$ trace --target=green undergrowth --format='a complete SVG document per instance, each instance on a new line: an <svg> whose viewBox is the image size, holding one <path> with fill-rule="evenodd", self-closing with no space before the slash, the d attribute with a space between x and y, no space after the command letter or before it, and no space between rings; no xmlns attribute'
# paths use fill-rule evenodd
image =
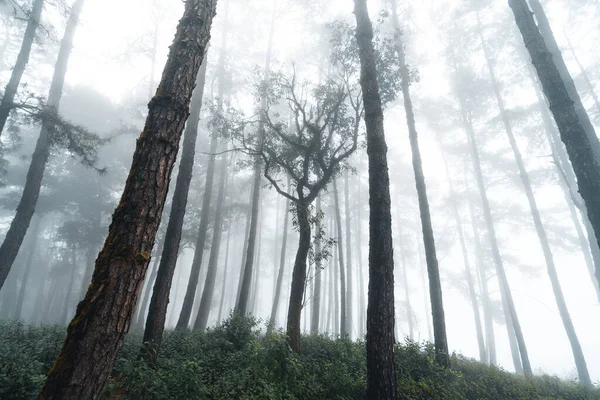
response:
<svg viewBox="0 0 600 400"><path fill-rule="evenodd" d="M106 399L266 399L364 399L366 384L365 343L319 336L303 337L301 355L292 353L281 331L264 337L260 335L257 320L243 318L233 318L206 332L167 332L158 356L156 366L151 366L139 359L141 334L130 333L116 363L106 391ZM553 399L576 400L600 400L600 390L590 388L549 376L541 376L528 379L457 355L452 356L452 369L441 368L433 362L432 346L414 343L396 345L398 398L414 400L438 399L477 400L542 400ZM0 321L0 399L33 399L40 388L44 378L61 346L65 329L58 326L30 327L16 321Z"/></svg>

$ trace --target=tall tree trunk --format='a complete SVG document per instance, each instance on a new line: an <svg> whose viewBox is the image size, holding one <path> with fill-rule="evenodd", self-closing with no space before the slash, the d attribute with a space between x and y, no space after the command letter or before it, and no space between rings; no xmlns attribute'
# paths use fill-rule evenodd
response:
<svg viewBox="0 0 600 400"><path fill-rule="evenodd" d="M36 254L37 250L37 242L40 231L42 216L38 216L34 224L33 229L31 232L32 236L31 240L31 244L29 247L29 252L25 266L25 270L23 276L16 303L16 307L14 316L16 320L22 319L22 311L28 280L32 267L34 258Z"/></svg>
<svg viewBox="0 0 600 400"><path fill-rule="evenodd" d="M206 174L206 178L203 196L202 208L198 232L190 275L182 307L176 327L178 329L187 329L191 322L190 320L193 311L201 270L207 235L208 229L215 171L215 156L218 146L218 135L217 131L213 129L211 133L210 151ZM225 78L226 36L223 35L218 67L218 76L219 82L218 87L217 110L222 110L224 90L225 86L224 82Z"/></svg>
<svg viewBox="0 0 600 400"><path fill-rule="evenodd" d="M24 71L28 63L33 42L35 38L37 29L40 24L40 20L44 4L44 0L35 0L32 5L20 50L15 64L12 71L10 79L5 88L3 96L0 102L0 137L3 131L10 113ZM75 8L75 3L72 8ZM50 99L47 100L50 104Z"/></svg>
<svg viewBox="0 0 600 400"><path fill-rule="evenodd" d="M367 315L367 399L396 399L396 371L394 349L395 340L394 335L394 271L390 197L387 158L387 148L384 132L382 107L378 84L374 50L372 41L373 31L365 0L354 0L354 11L357 23L356 34L361 64L361 82L365 112L364 116L367 134L367 150L369 166L369 204L370 208L369 223L370 240L369 257L369 295Z"/></svg>
<svg viewBox="0 0 600 400"><path fill-rule="evenodd" d="M226 154L222 156L221 163L219 170L220 176L215 215L213 227L213 236L211 250L207 270L207 274L200 302L199 310L194 325L194 330L206 330L208 319L212 305L212 301L214 292L219 254L223 227L223 205L225 201L225 193L227 181L227 172L228 158Z"/></svg>
<svg viewBox="0 0 600 400"><path fill-rule="evenodd" d="M542 250L559 312L571 346L573 353L580 380L583 384L591 385L591 381L581 346L574 328L562 291L553 257L548 241L547 236L535 198L528 173L525 167L520 150L518 146L512 130L512 126L508 117L496 77L490 54L489 54L485 40L483 36L479 15L477 15L478 29L482 44L486 61L491 78L493 88L507 136L518 168L520 177L526 196L536 231Z"/></svg>
<svg viewBox="0 0 600 400"><path fill-rule="evenodd" d="M297 216L299 233L299 244L295 259L291 285L291 289L287 319L287 335L289 339L290 346L294 352L298 353L300 350L300 343L301 335L300 328L306 280L307 268L307 259L310 247L311 237L310 215L309 204L303 200L302 188L298 188L299 202L295 204Z"/></svg>
<svg viewBox="0 0 600 400"><path fill-rule="evenodd" d="M488 235L488 239L492 252L493 259L500 285L500 290L505 314L510 318L507 318L507 327L510 338L513 329L518 343L519 356L513 353L513 359L515 362L515 370L521 364L526 375L532 375L532 372L524 339L516 311L516 309L498 246L497 239L490 207L483 178L477 145L473 128L467 116L466 107L462 98L459 96L462 118L470 149L471 157L481 202ZM517 361L520 355L520 362Z"/></svg>
<svg viewBox="0 0 600 400"><path fill-rule="evenodd" d="M226 295L227 293L227 288L229 264L230 245L231 233L231 219L228 223L227 232L227 237L226 250L225 261L223 267L223 274L221 290L221 295L218 314L217 323L221 322L223 317L223 313Z"/></svg>
<svg viewBox="0 0 600 400"><path fill-rule="evenodd" d="M441 282L437 257L429 204L426 190L426 186L418 140L418 136L410 93L410 73L407 65L401 36L397 33L397 49L401 69L402 89L412 155L412 160L419 206L424 245L429 281L429 289L432 308L434 339L436 354L436 359L442 366L450 366L446 329ZM394 25L397 32L399 32L399 26L395 0L392 9Z"/></svg>
<svg viewBox="0 0 600 400"><path fill-rule="evenodd" d="M161 344L164 330L171 287L179 252L183 226L194 163L196 141L203 98L207 65L207 61L203 62L195 82L195 89L191 100L190 115L185 129L182 146L182 151L169 219L165 235L165 240L149 307L144 331L143 342L157 345ZM155 356L156 352L149 353Z"/></svg>
<svg viewBox="0 0 600 400"><path fill-rule="evenodd" d="M246 218L246 224L244 232L244 246L242 249L242 253L241 264L239 270L238 281L238 285L236 293L235 301L234 305L238 303L243 283L244 273L244 268L246 263L247 247L250 230L252 208L248 206L248 212ZM250 196L252 199L252 191Z"/></svg>
<svg viewBox="0 0 600 400"><path fill-rule="evenodd" d="M281 295L282 288L283 276L285 271L288 230L290 202L289 199L286 199L282 237L281 250L279 262L279 269L277 275L277 282L268 326L270 330L274 329L277 317ZM289 187L289 177L287 186Z"/></svg>
<svg viewBox="0 0 600 400"><path fill-rule="evenodd" d="M554 40L547 20L540 4L537 0L530 1L544 37L537 27L528 6L524 0L509 0L509 4L514 14L517 25L521 33L534 65L566 149L574 169L580 193L586 205L588 217L596 235L596 241L600 239L600 173L600 143L585 111L562 59ZM600 270L596 269L596 277L600 283Z"/></svg>
<svg viewBox="0 0 600 400"><path fill-rule="evenodd" d="M315 264L315 277L314 292L312 308L311 334L315 335L319 333L319 323L321 308L321 303L322 267L322 261L320 257L321 250L321 241L319 237L315 237L314 243L315 253L317 257ZM321 216L322 211L321 196L317 196L316 205L316 212L317 216ZM319 223L321 224L323 220L319 219ZM320 227L316 229L321 229Z"/></svg>
<svg viewBox="0 0 600 400"><path fill-rule="evenodd" d="M189 114L189 105L194 85L210 35L210 30L216 10L216 0L197 0L186 2L184 14L178 25L177 30L156 95L150 102L145 126L137 142L131 168L120 203L114 212L107 239L97 259L92 281L84 299L78 305L75 317L71 321L63 347L47 377L38 399L87 399L94 400L100 397L130 324L138 294L144 279L168 190L168 185L178 151L180 138Z"/></svg>
<svg viewBox="0 0 600 400"><path fill-rule="evenodd" d="M18 253L28 228L38 200L43 176L51 147L50 134L54 127L50 120L44 119L29 168L22 196L16 210L15 214L0 250L0 289L1 289ZM73 5L66 26L63 38L61 42L46 106L47 110L52 113L58 112L63 87L75 32L78 22L79 16L85 0L77 0ZM38 15L29 18L39 22L39 12ZM0 129L3 122L0 114ZM40 0L36 0L36 4L44 2ZM6 98L6 91L2 103Z"/></svg>
<svg viewBox="0 0 600 400"><path fill-rule="evenodd" d="M260 206L258 218L259 222L258 235L258 241L257 252L254 263L255 267L253 273L253 281L249 309L254 316L258 315L257 304L258 306L258 295L259 287L260 271L259 269L261 265L260 261L261 257L262 243L262 229L263 225L262 212L262 206Z"/></svg>
<svg viewBox="0 0 600 400"><path fill-rule="evenodd" d="M340 285L340 298L341 302L340 307L340 336L345 337L348 332L347 329L348 328L346 318L347 314L346 299L347 301L346 284L346 279L344 259L344 254L342 242L343 242L341 218L339 196L337 186L337 180L333 178L334 196L335 218L336 222L338 258Z"/></svg>
<svg viewBox="0 0 600 400"><path fill-rule="evenodd" d="M346 241L346 265L347 269L346 278L347 276L346 283L347 288L346 297L346 304L347 308L346 315L346 319L347 323L346 330L351 339L353 336L353 287L352 280L353 276L352 257L351 219L351 214L349 198L349 173L347 169L344 175L345 219Z"/></svg>
<svg viewBox="0 0 600 400"><path fill-rule="evenodd" d="M483 259L483 252L481 246L480 237L474 212L474 208L470 197L468 201L471 226L473 232L473 236L475 247L475 257L479 280L481 289L483 316L486 334L485 341L487 353L487 360L493 365L497 364L495 337L493 321L492 306L488 286L488 280L487 273Z"/></svg>
<svg viewBox="0 0 600 400"><path fill-rule="evenodd" d="M251 202L250 226L246 249L245 262L243 270L239 297L237 300L235 309L237 314L244 315L248 314L248 306L251 282L254 266L254 255L256 240L256 236L258 221L258 213L260 198L260 185L262 174L262 163L259 157L256 157L254 164L252 197ZM273 10L269 32L269 36L265 64L265 78L269 77L276 18L277 6L277 0L274 0ZM263 98L261 105L261 116L258 130L259 138L259 146L262 150L262 145L265 133L265 126L264 113L267 107L266 98Z"/></svg>

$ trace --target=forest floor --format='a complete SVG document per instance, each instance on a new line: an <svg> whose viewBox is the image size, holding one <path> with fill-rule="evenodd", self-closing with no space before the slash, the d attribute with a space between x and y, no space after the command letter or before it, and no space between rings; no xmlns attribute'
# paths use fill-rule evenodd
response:
<svg viewBox="0 0 600 400"><path fill-rule="evenodd" d="M364 342L354 342L322 336L308 336L303 338L301 355L293 355L282 332L261 336L258 323L252 319L233 318L206 332L167 332L154 367L139 359L141 336L139 332L130 332L115 366L106 393L106 399L186 399L363 399L366 387L366 359ZM397 344L396 353L399 399L498 400L600 400L600 390L549 376L523 377L456 355L452 355L452 369L445 369L433 363L433 350L430 344L409 343ZM4 400L33 399L62 344L66 328L59 326L30 327L15 321L0 321L0 398Z"/></svg>

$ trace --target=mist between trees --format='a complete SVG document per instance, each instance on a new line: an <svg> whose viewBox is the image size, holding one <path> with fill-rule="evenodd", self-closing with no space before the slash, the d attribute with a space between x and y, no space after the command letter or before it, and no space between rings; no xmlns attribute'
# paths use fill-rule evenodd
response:
<svg viewBox="0 0 600 400"><path fill-rule="evenodd" d="M320 335L364 343L366 362L365 388L368 399L403 398L396 342L431 342L431 362L443 370L458 368L453 352L525 376L549 374L576 381L588 390L600 380L600 143L595 130L600 122L598 41L600 5L589 0L400 1L189 0L175 3L157 0L0 0L0 235L0 318L33 326L59 325L68 329L66 337L43 384L33 385L39 399L99 399L116 377L110 374L128 332L142 336L137 357L159 370L164 332L206 331L250 317L258 318L259 338L282 335L291 352L299 357L306 351L305 337Z"/></svg>

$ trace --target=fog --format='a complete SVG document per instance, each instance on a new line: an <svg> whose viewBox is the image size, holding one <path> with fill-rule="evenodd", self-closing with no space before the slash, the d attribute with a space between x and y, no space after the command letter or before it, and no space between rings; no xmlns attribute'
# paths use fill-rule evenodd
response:
<svg viewBox="0 0 600 400"><path fill-rule="evenodd" d="M409 135L394 44L401 39L411 77L410 87L440 273L449 351L493 363L515 372L490 229L479 189L473 149L476 149L497 243L534 373L578 379L573 353L560 312L523 179L529 182L566 305L592 381L600 383L600 293L594 271L600 267L600 252L563 147L513 15L506 1L396 0L401 37L396 30L390 1L370 1L368 5L385 78L383 99L389 170L393 237L396 340L433 341L429 281ZM143 331L161 256L176 264L168 298L165 328L187 327L204 330L227 318L240 300L246 266L251 263L246 312L259 318L265 333L272 315L275 329L286 329L293 270L301 232L292 198L296 196L293 172L301 170L277 135L309 121L315 122L320 111L328 115L334 145L347 152L311 203L314 218L300 325L302 333L348 334L353 340L365 340L369 276L369 175L363 112L351 99L360 103L360 64L353 48L355 22L352 1L280 0L219 0L203 67L206 75L197 79L203 90L187 204L174 204L173 197L188 138L182 139L148 270L138 296L130 331ZM50 150L33 216L0 293L0 317L32 324L69 324L88 288L95 261L104 244L113 213L125 186L138 136L143 130L150 100L155 94L184 4L174 0L87 0L81 11L58 108L64 128L52 130ZM35 110L51 102L48 93L73 0L55 0L44 3L41 20L8 120L1 135L0 240L4 240L20 204L42 121ZM596 49L600 34L598 2L583 0L542 0L553 32L593 126L600 128L600 65ZM23 40L32 0L0 0L0 86L3 91L11 78ZM337 85L344 90L345 108L334 117L312 91ZM185 214L175 253L166 254L169 221L177 210ZM247 261L254 198L258 198L253 260ZM257 167L261 176L258 196L252 190ZM263 128L272 133L265 143L254 134ZM310 183L316 187L324 175L310 173ZM193 97L188 129L195 117ZM515 147L521 155L522 169L516 161ZM324 230L317 241L313 237L319 226Z"/></svg>

